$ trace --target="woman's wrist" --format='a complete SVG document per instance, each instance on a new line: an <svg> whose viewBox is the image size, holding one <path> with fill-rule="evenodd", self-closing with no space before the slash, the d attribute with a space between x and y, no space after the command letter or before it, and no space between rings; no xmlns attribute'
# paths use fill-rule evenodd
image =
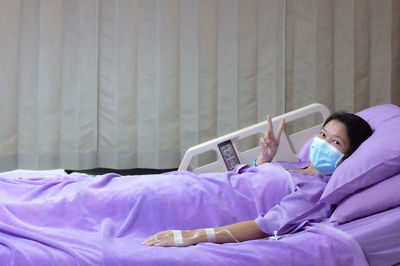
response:
<svg viewBox="0 0 400 266"><path fill-rule="evenodd" d="M267 162L271 162L273 160L266 159L261 152L257 158L256 163L258 165L260 165Z"/></svg>
<svg viewBox="0 0 400 266"><path fill-rule="evenodd" d="M196 244L200 242L207 242L207 237L206 233L204 229L197 229L195 230L184 230L183 229L182 234L184 241L185 245L192 245Z"/></svg>

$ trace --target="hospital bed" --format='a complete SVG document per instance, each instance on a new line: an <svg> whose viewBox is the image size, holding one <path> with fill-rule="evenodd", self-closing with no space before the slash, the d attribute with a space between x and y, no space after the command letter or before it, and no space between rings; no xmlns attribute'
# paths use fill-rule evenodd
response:
<svg viewBox="0 0 400 266"><path fill-rule="evenodd" d="M331 217L320 223L311 222L299 232L274 239L264 239L224 244L203 243L185 248L170 248L142 247L141 242L152 233L152 226L157 226L161 223L182 226L176 229L188 229L221 223L226 224L252 215L248 209L251 204L244 195L254 193L264 177L256 177L256 184L237 173L238 166L245 164L251 165L259 150L258 146L242 150L238 145L243 139L256 138L265 133L267 122L262 122L190 148L184 156L177 172L148 176L123 177L113 174L93 177L77 174L66 176L62 169L51 171L14 171L0 174L0 192L2 196L0 207L0 263L11 265L268 265L397 265L400 261L400 198L396 192L400 184L400 108L393 105L382 105L369 108L359 113L375 129L371 141L360 146L359 150L336 170L322 196L327 202L337 206ZM313 104L276 117L271 121L276 129L283 117L289 124L307 117L315 123L307 128L293 133L283 132L276 160L307 160L309 140L318 133L322 123L330 114L327 108L320 104ZM181 203L182 209L176 213L170 213L159 223L151 211L158 196L168 206ZM211 151L217 155L213 162L199 166L194 163L200 155ZM232 210L221 203L223 199L244 212L229 216ZM193 194L193 200L179 198L189 191L199 191L200 196ZM152 187L164 186L171 194L159 195L161 190L154 191ZM170 184L184 177L188 181L178 188ZM244 190L236 194L232 187L237 187ZM168 212L162 209L156 212ZM38 214L29 214L37 210Z"/></svg>
<svg viewBox="0 0 400 266"><path fill-rule="evenodd" d="M380 212L371 211L372 215L353 220L336 226L335 228L343 230L357 240L367 259L371 265L400 265L400 196L393 196L388 206L380 207ZM241 152L237 145L242 139L252 137L261 137L267 129L267 120L198 145L192 147L186 152L178 170L189 170L197 173L216 172L222 172L231 170L238 164L252 164L259 153L259 146ZM308 151L302 146L320 131L323 122L330 114L329 110L322 104L315 103L276 117L272 119L273 127L277 128L283 118L288 123L300 118L317 114L321 118L318 124L290 135L284 131L282 135L279 148L275 160L292 161L299 159L307 160ZM400 130L400 108L393 105L383 105L364 110L361 114L372 126L379 127L381 121L387 120L385 125L393 130ZM395 184L396 190L400 190L400 139L397 135L395 139L390 140L389 144L395 145L392 158L382 160L382 164L393 164L398 166L391 170L387 177L394 175L394 179L399 180L391 183ZM194 160L200 156L212 150L217 156L214 162L197 167L192 167ZM368 187L373 189L376 182L371 183L361 188L361 192ZM389 137L396 134L387 135L381 134L380 138ZM378 191L374 193L384 194L386 191ZM373 152L365 148L363 152ZM374 117L374 112L378 112L378 116ZM385 180L384 176L376 180ZM383 166L381 172L386 173ZM382 145L381 149L389 148ZM357 189L354 194L360 193Z"/></svg>

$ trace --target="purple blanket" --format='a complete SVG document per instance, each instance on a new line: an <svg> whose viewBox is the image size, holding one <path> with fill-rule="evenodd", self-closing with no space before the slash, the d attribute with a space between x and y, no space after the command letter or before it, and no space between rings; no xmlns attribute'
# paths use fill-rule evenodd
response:
<svg viewBox="0 0 400 266"><path fill-rule="evenodd" d="M111 174L101 176L75 175L65 175L9 174L0 176L0 265L17 265L366 265L365 259L357 243L346 233L337 229L320 226L276 240L265 239L225 244L202 243L188 247L146 247L141 244L148 236L160 231L170 229L190 229L219 226L241 221L254 219L260 214L265 212L280 201L290 190L287 174L280 168L271 164L268 166L248 169L245 173L238 174L237 170L225 173L197 175L189 172L176 172L160 175L134 176L122 176Z"/></svg>

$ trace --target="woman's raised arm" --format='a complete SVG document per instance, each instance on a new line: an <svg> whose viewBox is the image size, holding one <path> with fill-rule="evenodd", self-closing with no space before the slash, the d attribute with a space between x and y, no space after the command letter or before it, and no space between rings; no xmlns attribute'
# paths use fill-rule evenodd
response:
<svg viewBox="0 0 400 266"><path fill-rule="evenodd" d="M271 162L276 154L279 146L280 138L284 128L285 123L285 119L282 119L280 125L276 134L274 133L271 116L269 114L267 117L268 125L268 127L263 137L260 138L260 149L261 149L260 153L257 158L256 164L258 165L267 162Z"/></svg>

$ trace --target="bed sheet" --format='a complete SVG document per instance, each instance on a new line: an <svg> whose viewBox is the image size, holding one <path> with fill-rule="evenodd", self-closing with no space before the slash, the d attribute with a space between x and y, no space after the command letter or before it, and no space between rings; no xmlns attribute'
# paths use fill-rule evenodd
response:
<svg viewBox="0 0 400 266"><path fill-rule="evenodd" d="M225 173L197 175L189 172L176 172L159 175L135 176L120 176L116 174L108 174L94 177L83 174L68 175L62 174L15 173L0 175L0 264L15 265L227 265L367 265L365 258L358 245L349 234L334 228L310 227L305 231L288 236L278 240L267 240L263 239L243 242L222 244L204 243L188 247L146 247L141 244L147 237L161 230L174 229L191 229L218 226L256 218L258 214L276 204L277 198L265 197L277 190L286 191L288 182L282 180L288 177L279 167L259 167L241 174L236 170Z"/></svg>
<svg viewBox="0 0 400 266"><path fill-rule="evenodd" d="M400 206L395 208L373 215L338 226L338 228L353 236L363 249L369 264L372 266L379 266L400 264Z"/></svg>

